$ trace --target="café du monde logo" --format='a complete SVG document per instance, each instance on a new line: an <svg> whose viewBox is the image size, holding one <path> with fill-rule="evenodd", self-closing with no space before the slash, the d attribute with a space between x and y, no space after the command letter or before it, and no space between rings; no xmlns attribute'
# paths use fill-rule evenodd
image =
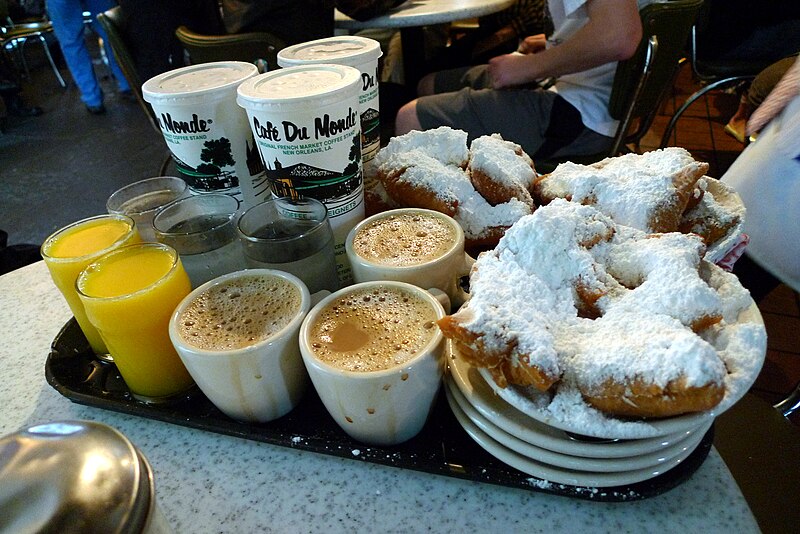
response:
<svg viewBox="0 0 800 534"><path fill-rule="evenodd" d="M308 196L325 202L334 199L343 198L356 193L362 181L361 166L361 140L358 134L359 115L352 107L348 107L341 117L333 117L327 113L302 123L286 120L274 123L268 119L264 124L256 117L252 117L252 130L256 138L272 142L301 143L311 140L331 140L324 148L312 147L308 161L297 161L298 154L293 154L291 163L286 165L276 157L272 163L265 161L265 174L270 182L273 193L277 196L289 196L293 198ZM337 144L348 150L347 162L336 158L319 158L314 155L318 152L323 153ZM335 162L337 164L345 163L344 168L322 168L310 162L323 163L327 166ZM356 128L355 135L344 135ZM343 144L349 141L349 146Z"/></svg>
<svg viewBox="0 0 800 534"><path fill-rule="evenodd" d="M213 191L229 189L239 185L239 181L233 170L225 170L224 167L234 167L236 163L233 157L231 143L229 139L222 137L215 139L209 139L205 133L210 132L211 119L201 119L197 114L193 114L191 119L187 121L175 120L170 113L163 113L157 119L159 126L169 138L176 140L204 140L199 155L199 162L195 167L181 158L175 157L177 170L185 177L192 188L198 190Z"/></svg>

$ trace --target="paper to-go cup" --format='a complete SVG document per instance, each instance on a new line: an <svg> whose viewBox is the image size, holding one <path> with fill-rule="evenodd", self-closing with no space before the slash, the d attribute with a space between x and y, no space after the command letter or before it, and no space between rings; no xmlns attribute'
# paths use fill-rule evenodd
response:
<svg viewBox="0 0 800 534"><path fill-rule="evenodd" d="M357 36L336 36L302 43L284 48L277 55L278 64L282 67L326 63L345 65L357 68L361 74L361 88L359 96L359 103L361 126L362 156L366 178L372 174L367 170L380 148L379 86L378 61L382 54L379 42L373 39ZM370 189L368 183L366 189Z"/></svg>
<svg viewBox="0 0 800 534"><path fill-rule="evenodd" d="M269 188L264 175L264 169L244 112L236 103L236 89L245 80L258 74L256 66L245 62L226 61L206 63L175 69L151 78L142 87L143 97L152 107L167 145L175 161L178 172L194 193L225 192L238 197L246 208L259 203L269 195Z"/></svg>
<svg viewBox="0 0 800 534"><path fill-rule="evenodd" d="M358 99L361 85L361 72L354 67L331 64L316 64L284 68L260 75L243 82L238 89L238 103L246 110L249 123L265 166L265 174L276 197L312 197L326 204L333 233L338 276L342 286L353 282L345 251L345 241L349 230L365 217Z"/></svg>

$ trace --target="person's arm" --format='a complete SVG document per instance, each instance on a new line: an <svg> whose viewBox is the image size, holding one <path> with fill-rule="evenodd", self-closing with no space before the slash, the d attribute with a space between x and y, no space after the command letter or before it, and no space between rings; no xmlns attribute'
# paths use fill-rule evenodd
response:
<svg viewBox="0 0 800 534"><path fill-rule="evenodd" d="M496 57L489 61L489 72L492 78L494 88L501 88L531 83L544 78L560 76L586 70L609 62L623 60L632 56L641 40L642 32L641 23L636 0L590 0L586 3L589 22L565 42L534 54L523 55L511 54Z"/></svg>

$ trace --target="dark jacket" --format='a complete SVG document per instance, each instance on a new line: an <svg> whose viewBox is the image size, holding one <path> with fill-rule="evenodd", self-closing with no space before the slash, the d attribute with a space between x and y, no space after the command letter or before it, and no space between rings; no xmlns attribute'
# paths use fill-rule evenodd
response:
<svg viewBox="0 0 800 534"><path fill-rule="evenodd" d="M392 9L404 3L407 0L335 0L336 7L343 13L354 19L361 21L367 20L383 14Z"/></svg>

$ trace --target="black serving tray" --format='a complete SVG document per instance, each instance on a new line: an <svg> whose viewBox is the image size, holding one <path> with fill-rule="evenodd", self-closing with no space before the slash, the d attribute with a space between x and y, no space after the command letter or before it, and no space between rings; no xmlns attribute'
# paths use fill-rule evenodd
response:
<svg viewBox="0 0 800 534"><path fill-rule="evenodd" d="M460 425L448 406L443 388L428 422L418 435L405 443L390 447L369 446L354 440L341 430L327 412L311 385L300 404L287 415L266 424L250 424L234 421L223 414L198 390L168 404L147 404L134 400L113 363L102 362L96 359L74 318L66 323L53 342L45 367L46 379L51 386L73 402L174 424L281 446L362 461L481 482L595 501L629 501L643 499L664 493L688 479L706 458L713 441L713 425L698 446L685 460L669 471L652 479L629 485L600 489L556 484L542 484L538 479L504 464L477 445Z"/></svg>

